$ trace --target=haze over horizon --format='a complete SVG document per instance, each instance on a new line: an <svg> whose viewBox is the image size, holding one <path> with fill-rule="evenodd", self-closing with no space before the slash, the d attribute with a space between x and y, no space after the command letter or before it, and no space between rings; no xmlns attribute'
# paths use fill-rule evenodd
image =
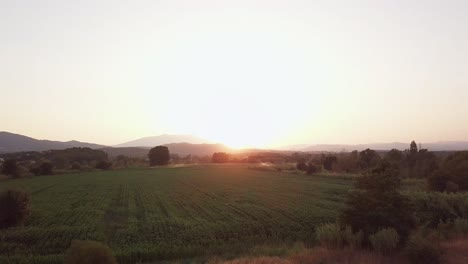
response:
<svg viewBox="0 0 468 264"><path fill-rule="evenodd" d="M0 130L42 139L67 141L72 140L113 145L143 137L164 134L189 134L235 147L274 147L297 144L353 144L383 142L424 142L468 140L468 123L464 120L468 113L468 15L468 1L312 1L237 1L233 2L203 1L25 1L4 1L0 3L0 92L4 114L0 116Z"/></svg>

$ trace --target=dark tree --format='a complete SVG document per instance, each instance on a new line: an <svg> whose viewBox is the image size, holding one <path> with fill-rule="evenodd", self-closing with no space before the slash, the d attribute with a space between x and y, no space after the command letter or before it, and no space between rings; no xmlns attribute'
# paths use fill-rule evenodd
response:
<svg viewBox="0 0 468 264"><path fill-rule="evenodd" d="M17 163L18 162L14 159L7 159L3 164L2 169L2 173L6 175L12 175L12 176L16 175L19 169Z"/></svg>
<svg viewBox="0 0 468 264"><path fill-rule="evenodd" d="M53 173L53 166L51 162L43 162L38 166L35 167L29 170L37 176L44 175L52 175Z"/></svg>
<svg viewBox="0 0 468 264"><path fill-rule="evenodd" d="M0 228L6 228L14 226L23 224L26 218L30 212L30 201L31 199L29 194L24 192L13 190L8 190L0 194Z"/></svg>
<svg viewBox="0 0 468 264"><path fill-rule="evenodd" d="M215 163L225 163L229 162L229 154L228 154L224 152L217 152L212 155L212 162Z"/></svg>
<svg viewBox="0 0 468 264"><path fill-rule="evenodd" d="M428 183L431 189L437 191L449 191L450 189L452 192L456 183L458 189L462 191L468 190L468 151L461 151L450 155L445 159L440 168L434 171L428 178Z"/></svg>
<svg viewBox="0 0 468 264"><path fill-rule="evenodd" d="M376 151L369 149L368 149L361 151L359 154L359 159L360 167L363 169L369 169L371 168L379 162L380 158L380 157Z"/></svg>
<svg viewBox="0 0 468 264"><path fill-rule="evenodd" d="M337 158L338 157L329 155L324 158L323 164L323 168L327 170L332 170L333 166L333 164L337 162Z"/></svg>
<svg viewBox="0 0 468 264"><path fill-rule="evenodd" d="M394 228L404 240L408 237L410 231L414 226L415 223L413 217L412 208L409 200L399 193L400 180L397 174L397 169L393 165L387 164L381 164L369 174L358 178L355 183L357 190L350 193L346 202L347 207L342 214L340 219L343 224L352 226L354 231L363 230L365 238L383 228Z"/></svg>
<svg viewBox="0 0 468 264"><path fill-rule="evenodd" d="M400 163L403 159L403 155L402 151L395 149L391 149L385 156L385 160L392 163Z"/></svg>
<svg viewBox="0 0 468 264"><path fill-rule="evenodd" d="M164 146L156 146L150 150L148 155L150 163L150 166L161 166L168 165L170 160L170 155L168 147Z"/></svg>
<svg viewBox="0 0 468 264"><path fill-rule="evenodd" d="M409 149L410 154L414 155L415 154L418 152L418 148L416 142L413 140L410 144L410 151Z"/></svg>
<svg viewBox="0 0 468 264"><path fill-rule="evenodd" d="M99 161L96 165L95 167L98 169L105 170L109 170L112 166L112 162L106 161Z"/></svg>

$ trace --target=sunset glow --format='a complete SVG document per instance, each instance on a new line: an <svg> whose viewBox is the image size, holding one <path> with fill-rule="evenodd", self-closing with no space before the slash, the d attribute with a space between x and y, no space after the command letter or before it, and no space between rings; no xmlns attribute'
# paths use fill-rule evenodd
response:
<svg viewBox="0 0 468 264"><path fill-rule="evenodd" d="M49 1L45 4L34 1L5 1L0 4L0 58L0 85L3 107L9 113L0 117L1 129L37 137L61 140L78 140L112 145L143 136L170 133L192 134L235 147L271 147L301 143L357 143L391 141L409 142L416 135L420 141L454 140L468 140L468 123L459 121L461 116L468 116L468 65L467 3L463 1L364 1L353 2L345 1L237 1L228 3L216 1ZM27 115L16 109L30 109Z"/></svg>

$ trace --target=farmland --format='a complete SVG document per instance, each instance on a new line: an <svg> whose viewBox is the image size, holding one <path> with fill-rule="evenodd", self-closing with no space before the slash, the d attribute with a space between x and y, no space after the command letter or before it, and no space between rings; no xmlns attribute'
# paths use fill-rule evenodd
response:
<svg viewBox="0 0 468 264"><path fill-rule="evenodd" d="M28 191L32 196L32 213L25 225L0 231L0 263L61 263L65 252L72 239L86 239L102 241L111 247L120 263L151 262L167 260L204 258L215 255L234 256L260 250L264 245L274 249L274 245L291 244L298 241L313 243L313 226L328 221L334 221L338 215L352 181L346 178L320 175L312 176L273 171L261 171L249 169L246 165L198 165L200 166L165 168L145 168L70 174L1 181L0 190L11 188Z"/></svg>

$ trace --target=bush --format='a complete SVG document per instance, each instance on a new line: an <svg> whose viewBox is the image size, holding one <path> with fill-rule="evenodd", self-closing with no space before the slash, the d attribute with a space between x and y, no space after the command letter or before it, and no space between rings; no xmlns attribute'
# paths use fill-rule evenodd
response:
<svg viewBox="0 0 468 264"><path fill-rule="evenodd" d="M405 253L410 261L411 263L418 264L422 263L427 264L437 264L441 263L441 259L443 252L439 245L431 242L431 241L423 237L419 234L411 236L406 245Z"/></svg>
<svg viewBox="0 0 468 264"><path fill-rule="evenodd" d="M311 175L317 173L319 171L319 167L314 164L310 163L309 164L307 167L307 174Z"/></svg>
<svg viewBox="0 0 468 264"><path fill-rule="evenodd" d="M364 234L362 231L357 231L359 232L354 233L351 227L347 226L342 233L342 238L343 240L346 244L347 245L353 249L357 249L361 247L363 242Z"/></svg>
<svg viewBox="0 0 468 264"><path fill-rule="evenodd" d="M374 250L384 253L387 253L392 251L396 249L398 245L400 239L398 234L396 230L392 228L385 228L387 229L382 229L374 234L369 236L369 240Z"/></svg>
<svg viewBox="0 0 468 264"><path fill-rule="evenodd" d="M306 163L302 161L300 163L299 161L296 165L297 170L303 171L307 171L308 167Z"/></svg>
<svg viewBox="0 0 468 264"><path fill-rule="evenodd" d="M73 170L82 170L82 167L79 163L75 162L71 165L70 169Z"/></svg>
<svg viewBox="0 0 468 264"><path fill-rule="evenodd" d="M70 247L67 251L65 258L65 264L118 264L110 248L103 244L95 241L87 241L73 240Z"/></svg>
<svg viewBox="0 0 468 264"><path fill-rule="evenodd" d="M321 245L330 248L341 248L343 244L343 239L339 225L335 223L327 223L329 224L324 224L316 228L315 234L318 241Z"/></svg>
<svg viewBox="0 0 468 264"><path fill-rule="evenodd" d="M112 162L103 161L99 161L96 165L95 167L98 169L105 170L109 170L112 166Z"/></svg>
<svg viewBox="0 0 468 264"><path fill-rule="evenodd" d="M28 193L15 190L8 190L0 194L0 228L6 228L14 226L23 224L25 220L30 213L30 209L31 199Z"/></svg>
<svg viewBox="0 0 468 264"><path fill-rule="evenodd" d="M453 227L454 231L457 236L463 236L468 234L468 219L456 218L453 223Z"/></svg>

